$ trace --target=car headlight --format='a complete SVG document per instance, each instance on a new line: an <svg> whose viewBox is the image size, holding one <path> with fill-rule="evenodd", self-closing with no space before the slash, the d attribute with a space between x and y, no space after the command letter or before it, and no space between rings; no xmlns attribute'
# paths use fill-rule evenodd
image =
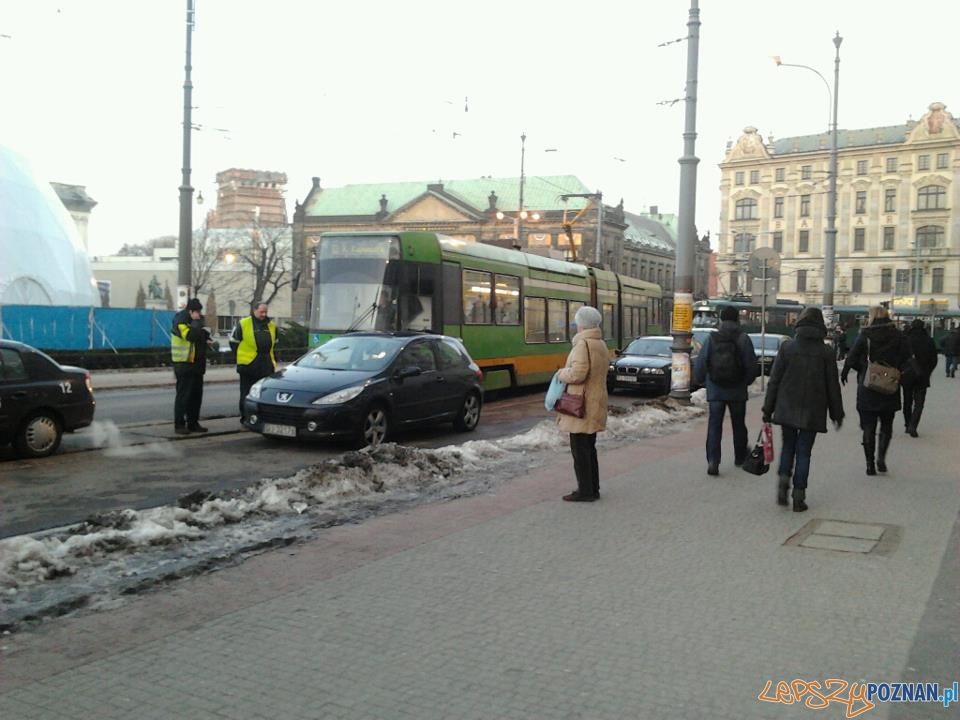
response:
<svg viewBox="0 0 960 720"><path fill-rule="evenodd" d="M663 375L666 373L665 372L663 368L648 368L647 370L649 374L656 375Z"/></svg>
<svg viewBox="0 0 960 720"><path fill-rule="evenodd" d="M612 363L610 364L609 365L609 371L611 372L615 372L616 368L616 365Z"/></svg>
<svg viewBox="0 0 960 720"><path fill-rule="evenodd" d="M259 400L261 396L262 387L265 380L261 379L254 383L251 387L248 393L247 397L254 400Z"/></svg>
<svg viewBox="0 0 960 720"><path fill-rule="evenodd" d="M313 401L312 405L328 405L341 404L349 401L357 397L365 389L365 385L350 387L330 394L317 399Z"/></svg>

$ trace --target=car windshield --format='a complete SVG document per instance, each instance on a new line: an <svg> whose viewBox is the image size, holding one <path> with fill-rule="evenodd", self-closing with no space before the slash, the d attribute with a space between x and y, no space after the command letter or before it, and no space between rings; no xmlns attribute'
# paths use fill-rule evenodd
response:
<svg viewBox="0 0 960 720"><path fill-rule="evenodd" d="M660 340L646 339L639 339L632 342L626 349L626 354L631 355L653 356L664 357L668 358L672 356L671 345L672 341L667 339Z"/></svg>
<svg viewBox="0 0 960 720"><path fill-rule="evenodd" d="M772 336L767 336L763 338L759 335L751 335L750 337L755 349L778 350L780 339ZM760 343L763 339L763 345Z"/></svg>
<svg viewBox="0 0 960 720"><path fill-rule="evenodd" d="M392 361L403 344L403 339L387 336L346 336L331 340L300 358L295 364L300 367L315 369L359 371L375 372L383 369Z"/></svg>

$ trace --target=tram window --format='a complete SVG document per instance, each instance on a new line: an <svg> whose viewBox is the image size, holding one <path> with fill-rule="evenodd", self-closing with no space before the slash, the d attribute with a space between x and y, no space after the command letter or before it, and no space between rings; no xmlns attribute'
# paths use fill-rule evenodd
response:
<svg viewBox="0 0 960 720"><path fill-rule="evenodd" d="M491 285L492 277L490 273L467 270L463 270L462 291L464 319L464 324L492 324L491 296Z"/></svg>
<svg viewBox="0 0 960 720"><path fill-rule="evenodd" d="M459 265L451 263L444 263L443 268L443 322L447 325L460 325L463 319L462 306L462 294L458 291L461 287L461 277Z"/></svg>
<svg viewBox="0 0 960 720"><path fill-rule="evenodd" d="M580 308L585 306L586 303L578 301L571 301L568 303L569 307L569 312L570 324L573 325L576 313Z"/></svg>
<svg viewBox="0 0 960 720"><path fill-rule="evenodd" d="M603 328L603 334L605 339L611 339L615 338L615 306L611 304L602 304Z"/></svg>
<svg viewBox="0 0 960 720"><path fill-rule="evenodd" d="M548 300L547 316L548 330L548 342L565 342L568 338L568 331L569 325L567 315L567 301L554 299Z"/></svg>
<svg viewBox="0 0 960 720"><path fill-rule="evenodd" d="M520 321L520 281L518 277L497 274L495 278L496 324L503 325L518 325Z"/></svg>
<svg viewBox="0 0 960 720"><path fill-rule="evenodd" d="M524 300L524 315L525 337L526 342L531 343L541 343L546 342L546 300L543 298L527 297Z"/></svg>

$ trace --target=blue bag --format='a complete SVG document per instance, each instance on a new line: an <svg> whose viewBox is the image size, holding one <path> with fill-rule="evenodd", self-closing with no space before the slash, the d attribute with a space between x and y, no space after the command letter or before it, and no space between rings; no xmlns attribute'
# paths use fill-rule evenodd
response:
<svg viewBox="0 0 960 720"><path fill-rule="evenodd" d="M551 381L546 394L544 404L546 409L550 411L554 411L556 403L564 392L566 388L566 384L559 380L557 374L555 374Z"/></svg>

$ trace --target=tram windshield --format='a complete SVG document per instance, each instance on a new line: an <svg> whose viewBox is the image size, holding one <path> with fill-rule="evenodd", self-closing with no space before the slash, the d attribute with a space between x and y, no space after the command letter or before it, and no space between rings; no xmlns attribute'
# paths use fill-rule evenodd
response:
<svg viewBox="0 0 960 720"><path fill-rule="evenodd" d="M312 327L327 331L352 331L391 330L396 327L399 281L400 250L398 238L388 236L362 237L334 237L322 237L318 247Z"/></svg>

